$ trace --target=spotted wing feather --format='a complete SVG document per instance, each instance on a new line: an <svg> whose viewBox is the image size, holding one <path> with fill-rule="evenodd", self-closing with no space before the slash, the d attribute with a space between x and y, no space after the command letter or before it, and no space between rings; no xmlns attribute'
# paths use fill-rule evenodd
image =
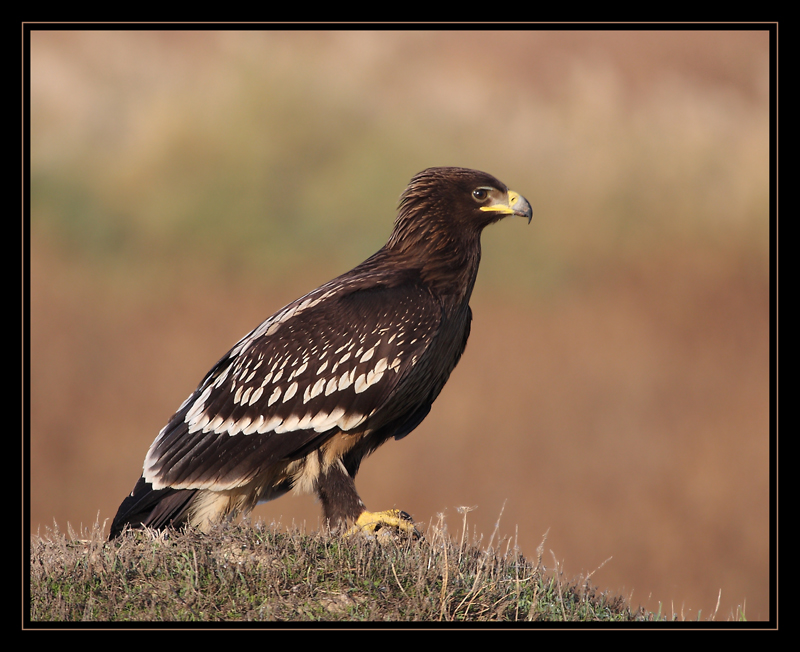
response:
<svg viewBox="0 0 800 652"><path fill-rule="evenodd" d="M441 321L441 307L428 290L412 282L394 286L378 285L363 289L329 284L287 306L239 341L215 366L155 439L145 459L144 478L155 487L226 490L244 485L267 466L306 455L338 432L357 432L394 423L403 424L403 409L417 408L418 394L426 391L413 373L436 337Z"/></svg>

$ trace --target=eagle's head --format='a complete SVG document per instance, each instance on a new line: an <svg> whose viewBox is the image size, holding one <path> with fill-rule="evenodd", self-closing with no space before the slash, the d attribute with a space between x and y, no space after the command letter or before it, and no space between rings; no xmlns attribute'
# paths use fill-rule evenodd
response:
<svg viewBox="0 0 800 652"><path fill-rule="evenodd" d="M480 234L485 227L507 216L519 216L531 221L532 209L527 200L493 176L484 172L458 167L436 167L427 169L414 176L401 196L393 231L382 252L402 266L418 269L425 281L451 292L468 296L472 288L480 259Z"/></svg>
<svg viewBox="0 0 800 652"><path fill-rule="evenodd" d="M398 213L390 243L404 248L413 243L422 244L425 239L441 236L451 240L465 236L470 238L479 237L483 228L507 216L522 216L530 222L532 217L531 205L525 198L488 173L460 167L433 167L416 174L411 180L400 198Z"/></svg>

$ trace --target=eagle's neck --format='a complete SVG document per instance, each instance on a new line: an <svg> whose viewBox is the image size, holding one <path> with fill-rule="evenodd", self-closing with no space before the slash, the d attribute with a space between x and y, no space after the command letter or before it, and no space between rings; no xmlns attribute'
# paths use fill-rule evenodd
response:
<svg viewBox="0 0 800 652"><path fill-rule="evenodd" d="M458 231L452 228L437 228L429 223L422 228L400 230L396 228L382 252L396 267L419 270L420 279L436 293L442 295L456 295L457 300L469 300L476 278L481 257L480 234Z"/></svg>

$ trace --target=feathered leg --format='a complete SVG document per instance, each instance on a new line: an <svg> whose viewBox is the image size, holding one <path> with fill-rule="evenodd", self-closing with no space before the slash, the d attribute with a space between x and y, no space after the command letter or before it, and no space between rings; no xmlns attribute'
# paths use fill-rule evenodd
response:
<svg viewBox="0 0 800 652"><path fill-rule="evenodd" d="M317 494L322 504L324 517L333 529L351 523L348 535L356 532L374 533L387 526L415 536L419 536L410 515L400 510L394 509L381 512L368 512L356 489L353 477L347 472L343 464L337 462L319 475L316 486Z"/></svg>

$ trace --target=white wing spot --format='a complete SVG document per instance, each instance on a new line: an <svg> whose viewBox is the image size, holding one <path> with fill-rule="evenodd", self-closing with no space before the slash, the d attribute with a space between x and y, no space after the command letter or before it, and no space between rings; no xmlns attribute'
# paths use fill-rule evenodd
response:
<svg viewBox="0 0 800 652"><path fill-rule="evenodd" d="M262 387L258 387L252 393L249 400L249 405L253 405L261 396L263 392L263 391Z"/></svg>
<svg viewBox="0 0 800 652"><path fill-rule="evenodd" d="M290 399L294 396L298 388L298 382L293 382L287 389L284 395L283 400L284 403Z"/></svg>
<svg viewBox="0 0 800 652"><path fill-rule="evenodd" d="M296 425L296 429L301 430L306 430L314 417L313 413L307 413Z"/></svg>
<svg viewBox="0 0 800 652"><path fill-rule="evenodd" d="M227 430L229 435L232 436L238 433L245 427L249 425L251 421L251 417L245 417L240 420L228 426Z"/></svg>
<svg viewBox="0 0 800 652"><path fill-rule="evenodd" d="M219 387L223 384L227 377L230 370L230 367L226 367L224 371L222 373L216 380L214 384L215 387Z"/></svg>
<svg viewBox="0 0 800 652"><path fill-rule="evenodd" d="M300 417L293 415L286 419L283 423L275 428L275 433L281 433L289 431L296 430L297 425L300 420Z"/></svg>
<svg viewBox="0 0 800 652"><path fill-rule="evenodd" d="M268 406L270 406L276 402L280 397L282 391L280 387L276 387L269 399L268 402Z"/></svg>
<svg viewBox="0 0 800 652"><path fill-rule="evenodd" d="M257 431L264 421L264 418L261 414L257 419L253 420L245 427L241 429L242 434L247 435L251 434Z"/></svg>
<svg viewBox="0 0 800 652"><path fill-rule="evenodd" d="M191 423L202 411L205 406L205 402L208 398L212 390L212 386L208 386L197 399L190 410L186 415L184 419L186 423Z"/></svg>
<svg viewBox="0 0 800 652"><path fill-rule="evenodd" d="M210 419L208 415L203 415L197 422L191 425L188 431L190 433L192 433L205 428L205 426L209 423Z"/></svg>
<svg viewBox="0 0 800 652"><path fill-rule="evenodd" d="M206 432L214 431L223 423L223 419L221 416L217 416L212 420L203 428L203 432L208 433Z"/></svg>
<svg viewBox="0 0 800 652"><path fill-rule="evenodd" d="M356 413L344 416L340 419L338 424L340 428L344 431L348 430L355 427L363 421L365 417L363 415Z"/></svg>
<svg viewBox="0 0 800 652"><path fill-rule="evenodd" d="M230 434L235 434L239 430L234 428L236 428L236 422L230 417L227 419L215 429L215 433L220 434L227 432ZM230 432L232 428L235 429L234 432Z"/></svg>
<svg viewBox="0 0 800 652"><path fill-rule="evenodd" d="M337 378L335 377L329 380L326 386L325 391L325 395L327 396L336 391L337 387Z"/></svg>
<svg viewBox="0 0 800 652"><path fill-rule="evenodd" d="M334 410L324 418L322 418L322 411L314 420L315 424L313 429L318 432L323 432L338 424L339 419L345 414L344 408L334 408Z"/></svg>
<svg viewBox="0 0 800 652"><path fill-rule="evenodd" d="M263 424L258 428L257 433L261 434L272 431L283 422L282 417L277 416L273 416L269 421Z"/></svg>
<svg viewBox="0 0 800 652"><path fill-rule="evenodd" d="M320 378L313 386L309 385L306 390L304 394L304 403L320 394L322 392L326 382L324 378Z"/></svg>
<svg viewBox="0 0 800 652"><path fill-rule="evenodd" d="M349 372L345 372L339 379L338 384L338 390L341 391L345 389L351 385L353 381L353 377L355 373L355 369Z"/></svg>
<svg viewBox="0 0 800 652"><path fill-rule="evenodd" d="M366 378L367 386L370 386L377 383L381 379L383 375L382 371L377 373L372 371L367 374Z"/></svg>
<svg viewBox="0 0 800 652"><path fill-rule="evenodd" d="M324 411L320 411L312 418L308 425L310 427L315 430L327 422L329 418L329 414Z"/></svg>

